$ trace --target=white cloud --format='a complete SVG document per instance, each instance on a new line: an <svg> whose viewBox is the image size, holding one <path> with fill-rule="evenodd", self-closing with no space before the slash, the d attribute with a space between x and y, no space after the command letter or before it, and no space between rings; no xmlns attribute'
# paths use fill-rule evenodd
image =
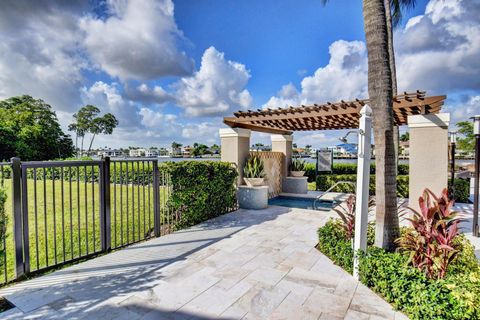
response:
<svg viewBox="0 0 480 320"><path fill-rule="evenodd" d="M112 15L104 20L92 16L82 19L81 26L86 34L85 45L93 60L104 70L111 75L124 79L151 79L166 76L180 76L190 74L193 69L193 61L182 51L178 49L180 42L184 41L183 34L178 28L174 20L174 6L172 0L110 0L106 3Z"/></svg>
<svg viewBox="0 0 480 320"><path fill-rule="evenodd" d="M270 98L264 107L273 108L284 107L292 105L332 102L344 99L344 100L367 96L367 63L366 48L364 43L360 41L350 41L338 40L331 44L329 48L330 58L329 63L324 67L318 68L313 75L305 77L301 82L301 91L299 92L294 85L290 83L282 87L276 96Z"/></svg>
<svg viewBox="0 0 480 320"><path fill-rule="evenodd" d="M177 104L185 109L185 114L189 116L202 116L221 115L230 113L234 109L246 109L252 104L252 98L249 92L245 88L250 77L250 73L243 64L225 59L224 54L218 51L214 47L210 47L204 52L201 63L200 69L190 77L183 78L175 84Z"/></svg>
<svg viewBox="0 0 480 320"><path fill-rule="evenodd" d="M85 87L81 88L83 104L92 104L99 108L103 113L110 112L114 114L119 121L119 127L124 128L130 128L138 126L141 122L141 118L138 112L139 111L135 104L124 99L118 89L118 84L114 83L108 84L101 81L97 81L89 88Z"/></svg>
<svg viewBox="0 0 480 320"><path fill-rule="evenodd" d="M470 96L467 100L459 102L445 108L452 114L452 122L464 121L468 120L472 116L480 114L480 95L475 95L474 96Z"/></svg>
<svg viewBox="0 0 480 320"><path fill-rule="evenodd" d="M169 93L164 90L161 86L154 86L153 88L149 88L146 84L142 84L134 88L132 88L126 84L125 89L125 96L130 100L150 104L150 103L161 104L173 100L173 96Z"/></svg>
<svg viewBox="0 0 480 320"><path fill-rule="evenodd" d="M212 144L218 142L218 134L219 128L218 124L211 123L207 122L203 122L198 124L188 124L183 128L182 133L182 137L183 137L192 141L197 141L201 143L205 143ZM200 141L199 137L202 137Z"/></svg>
<svg viewBox="0 0 480 320"><path fill-rule="evenodd" d="M75 1L56 4L48 1L19 1L3 1L0 13L0 100L12 96L26 94L43 99L57 110L71 110L79 100L79 93L78 89L83 79L81 72L87 66L87 62L82 56L78 44L78 40L81 36L76 23L76 13L84 9L84 5Z"/></svg>

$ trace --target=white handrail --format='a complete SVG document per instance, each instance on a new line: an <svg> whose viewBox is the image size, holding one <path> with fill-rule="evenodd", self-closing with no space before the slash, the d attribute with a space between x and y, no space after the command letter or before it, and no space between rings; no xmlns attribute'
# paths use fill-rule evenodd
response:
<svg viewBox="0 0 480 320"><path fill-rule="evenodd" d="M334 188L340 184L349 184L353 186L355 190L356 185L355 182L349 181L339 181L334 184L334 185L329 188L323 193L317 197L314 201L313 206L314 210L316 210L317 209L316 204L318 200L319 202L322 198L324 196L329 192L334 189Z"/></svg>

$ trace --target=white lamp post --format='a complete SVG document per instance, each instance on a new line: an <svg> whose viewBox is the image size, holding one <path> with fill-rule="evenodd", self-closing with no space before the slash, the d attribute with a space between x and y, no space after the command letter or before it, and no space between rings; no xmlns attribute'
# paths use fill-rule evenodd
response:
<svg viewBox="0 0 480 320"><path fill-rule="evenodd" d="M473 221L473 225L472 232L475 237L479 237L478 215L479 205L479 193L480 161L480 115L475 115L477 116L472 117L474 124L475 148L475 163L474 186L474 200Z"/></svg>
<svg viewBox="0 0 480 320"><path fill-rule="evenodd" d="M359 129L358 158L357 171L356 194L355 230L354 245L354 265L353 274L356 279L359 279L359 250L366 251L367 247L368 206L369 198L370 160L371 162L371 147L372 109L366 104L360 111L361 115Z"/></svg>

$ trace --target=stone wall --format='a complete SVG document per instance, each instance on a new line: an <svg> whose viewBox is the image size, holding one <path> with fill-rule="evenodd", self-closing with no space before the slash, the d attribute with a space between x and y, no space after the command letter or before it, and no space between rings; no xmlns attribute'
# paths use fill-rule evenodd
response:
<svg viewBox="0 0 480 320"><path fill-rule="evenodd" d="M282 190L282 183L284 168L283 169L285 155L281 152L250 152L251 155L255 155L260 157L264 161L265 179L265 184L269 187L268 192L269 198L272 198L280 194Z"/></svg>

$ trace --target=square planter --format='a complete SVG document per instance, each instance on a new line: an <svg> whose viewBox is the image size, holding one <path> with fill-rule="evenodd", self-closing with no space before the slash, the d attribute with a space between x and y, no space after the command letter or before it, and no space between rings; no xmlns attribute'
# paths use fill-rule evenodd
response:
<svg viewBox="0 0 480 320"><path fill-rule="evenodd" d="M283 180L282 190L284 193L288 193L307 194L308 192L308 177L285 177Z"/></svg>

